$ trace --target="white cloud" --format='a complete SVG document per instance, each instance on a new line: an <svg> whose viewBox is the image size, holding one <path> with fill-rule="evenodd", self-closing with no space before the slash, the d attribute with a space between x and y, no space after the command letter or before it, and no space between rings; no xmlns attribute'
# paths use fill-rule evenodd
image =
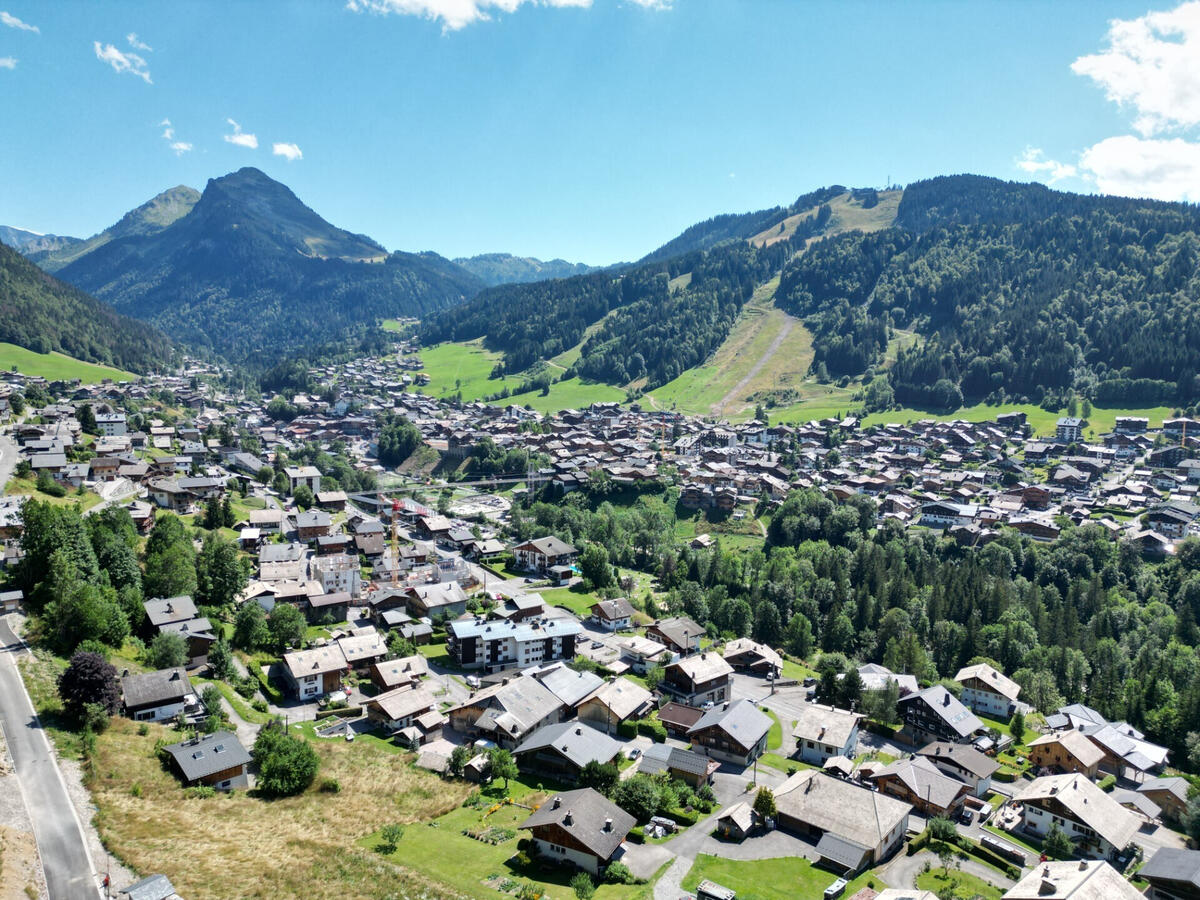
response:
<svg viewBox="0 0 1200 900"><path fill-rule="evenodd" d="M178 157L193 149L193 143L176 140L175 130L171 122L168 118L164 118L160 123L160 127L163 127L162 138L167 142L169 147Z"/></svg>
<svg viewBox="0 0 1200 900"><path fill-rule="evenodd" d="M8 27L35 33L40 33L40 29L36 26L27 23L5 11L0 11L0 23Z"/></svg>
<svg viewBox="0 0 1200 900"><path fill-rule="evenodd" d="M1052 184L1064 178L1076 177L1078 173L1076 166L1046 158L1044 152L1038 148L1028 147L1016 161L1017 167L1034 176L1042 176L1042 180Z"/></svg>
<svg viewBox="0 0 1200 900"><path fill-rule="evenodd" d="M136 33L131 32L127 36L127 41L134 49L146 52L153 52L153 48L139 39Z"/></svg>
<svg viewBox="0 0 1200 900"><path fill-rule="evenodd" d="M0 57L0 68L12 70L16 68L18 60L13 57Z"/></svg>
<svg viewBox="0 0 1200 900"><path fill-rule="evenodd" d="M290 162L304 158L302 152L296 143L273 143L273 154L279 156L285 157Z"/></svg>
<svg viewBox="0 0 1200 900"><path fill-rule="evenodd" d="M347 0L346 8L355 12L392 13L422 17L434 21L441 21L444 31L458 30L476 22L491 20L496 13L513 13L522 5L536 5L559 8L568 7L586 8L592 6L592 0ZM634 0L641 5L670 5L668 0Z"/></svg>
<svg viewBox="0 0 1200 900"><path fill-rule="evenodd" d="M662 10L671 9L674 0L629 0L636 5L647 9Z"/></svg>
<svg viewBox="0 0 1200 900"><path fill-rule="evenodd" d="M1100 53L1080 57L1072 65L1073 72L1090 78L1105 89L1107 97L1121 105L1132 107L1136 113L1134 128L1144 136L1200 124L1200 2L1193 0L1166 12L1152 12L1135 19L1110 21L1108 48Z"/></svg>
<svg viewBox="0 0 1200 900"><path fill-rule="evenodd" d="M1200 144L1177 138L1166 140L1145 139L1127 135L1108 138L1085 150L1080 159L1080 167L1102 192L1128 196L1200 202Z"/></svg>
<svg viewBox="0 0 1200 900"><path fill-rule="evenodd" d="M224 140L229 143L249 149L257 149L258 145L258 140L255 134L243 132L240 125L231 118L227 118L227 122L233 129L233 133L224 135Z"/></svg>
<svg viewBox="0 0 1200 900"><path fill-rule="evenodd" d="M101 61L109 64L117 73L128 72L142 79L148 84L153 84L146 61L140 56L132 52L123 52L111 44L102 45L99 41L94 41L94 50L97 58Z"/></svg>

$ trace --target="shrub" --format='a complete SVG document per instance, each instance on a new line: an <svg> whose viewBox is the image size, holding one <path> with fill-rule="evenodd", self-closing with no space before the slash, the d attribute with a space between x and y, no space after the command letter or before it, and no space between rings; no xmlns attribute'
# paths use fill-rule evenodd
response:
<svg viewBox="0 0 1200 900"><path fill-rule="evenodd" d="M213 787L206 785L198 785L184 789L184 796L190 799L210 799L216 796L217 792Z"/></svg>
<svg viewBox="0 0 1200 900"><path fill-rule="evenodd" d="M323 793L333 793L335 794L340 792L340 784L338 780L334 778L327 778L322 780L319 789Z"/></svg>
<svg viewBox="0 0 1200 900"><path fill-rule="evenodd" d="M618 736L627 739L631 739L637 736L638 728L638 722L631 720L619 722L617 728Z"/></svg>
<svg viewBox="0 0 1200 900"><path fill-rule="evenodd" d="M635 882L634 875L624 863L618 861L610 864L607 869L604 876L604 880L608 883L629 885Z"/></svg>
<svg viewBox="0 0 1200 900"><path fill-rule="evenodd" d="M91 704L98 704L109 714L116 713L120 703L120 691L118 686L116 668L98 654L87 652L76 652L71 658L70 663L58 679L58 691L67 714L82 724L85 720L85 708Z"/></svg>
<svg viewBox="0 0 1200 900"><path fill-rule="evenodd" d="M570 885L574 892L578 900L589 900L594 896L596 888L591 876L586 872L580 871L571 880Z"/></svg>
<svg viewBox="0 0 1200 900"><path fill-rule="evenodd" d="M256 697L251 702L252 709L261 713L265 713L268 712L269 707L267 703L264 699Z"/></svg>
<svg viewBox="0 0 1200 900"><path fill-rule="evenodd" d="M145 723L141 723L138 727L137 732L139 736L147 736L149 733L149 726Z"/></svg>
<svg viewBox="0 0 1200 900"><path fill-rule="evenodd" d="M312 784L319 765L319 758L312 746L302 739L287 734L278 719L262 727L254 744L253 755L260 768L258 783L260 792L267 796L291 796L302 792Z"/></svg>

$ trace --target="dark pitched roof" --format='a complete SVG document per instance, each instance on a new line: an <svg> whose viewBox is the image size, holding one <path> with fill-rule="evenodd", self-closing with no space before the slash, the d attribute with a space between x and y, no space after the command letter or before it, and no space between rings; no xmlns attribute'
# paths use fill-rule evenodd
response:
<svg viewBox="0 0 1200 900"><path fill-rule="evenodd" d="M621 750L621 743L594 728L577 722L564 722L544 726L528 736L513 752L518 755L551 747L581 770L589 762L609 763Z"/></svg>
<svg viewBox="0 0 1200 900"><path fill-rule="evenodd" d="M1169 848L1160 848L1139 871L1139 876L1148 880L1163 880L1189 883L1200 889L1200 851Z"/></svg>
<svg viewBox="0 0 1200 900"><path fill-rule="evenodd" d="M580 844L601 859L608 859L621 844L637 820L590 787L552 795L520 825L520 829L531 829L538 826L555 824L569 833Z"/></svg>
<svg viewBox="0 0 1200 900"><path fill-rule="evenodd" d="M932 742L918 751L918 755L930 758L931 760L948 759L961 768L980 778L989 778L1000 768L999 764L989 757L968 745L945 742Z"/></svg>
<svg viewBox="0 0 1200 900"><path fill-rule="evenodd" d="M162 705L172 701L179 701L193 692L193 688L184 669L178 667L142 674L127 675L122 680L122 687L125 703L128 708L141 707L151 705Z"/></svg>
<svg viewBox="0 0 1200 900"><path fill-rule="evenodd" d="M251 762L251 755L240 743L235 735L226 731L218 731L182 743L166 746L164 750L172 755L186 782L190 782L241 765Z"/></svg>
<svg viewBox="0 0 1200 900"><path fill-rule="evenodd" d="M195 605L191 597L186 595L167 598L157 598L145 601L143 605L151 624L156 627L173 622L186 621L196 618L197 612Z"/></svg>

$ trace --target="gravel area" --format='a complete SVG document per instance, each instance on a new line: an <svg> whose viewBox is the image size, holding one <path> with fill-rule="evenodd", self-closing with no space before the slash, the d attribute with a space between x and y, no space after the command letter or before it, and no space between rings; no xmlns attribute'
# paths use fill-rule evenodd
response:
<svg viewBox="0 0 1200 900"><path fill-rule="evenodd" d="M30 900L26 888L32 885L39 900L47 900L48 894L32 830L32 823L24 803L2 731L0 731L0 856L3 862L3 876L0 880L0 900Z"/></svg>

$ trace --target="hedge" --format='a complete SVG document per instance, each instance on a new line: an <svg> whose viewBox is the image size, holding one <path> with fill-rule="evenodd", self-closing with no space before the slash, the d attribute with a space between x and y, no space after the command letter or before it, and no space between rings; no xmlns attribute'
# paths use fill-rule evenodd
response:
<svg viewBox="0 0 1200 900"><path fill-rule="evenodd" d="M261 690L267 698L277 705L282 704L284 699L282 692L276 687L270 683L268 677L257 664L252 664L249 668L258 681Z"/></svg>
<svg viewBox="0 0 1200 900"><path fill-rule="evenodd" d="M1116 783L1116 777L1110 774L1098 782L1097 785L1101 790L1107 792L1111 791Z"/></svg>
<svg viewBox="0 0 1200 900"><path fill-rule="evenodd" d="M695 810L687 810L680 807L676 807L667 810L660 814L672 819L681 827L689 827L695 824L699 819L699 813Z"/></svg>
<svg viewBox="0 0 1200 900"><path fill-rule="evenodd" d="M644 827L641 825L636 825L628 832L627 839L633 843L642 844L645 842L645 836Z"/></svg>
<svg viewBox="0 0 1200 900"><path fill-rule="evenodd" d="M331 709L318 710L314 716L314 720L320 720L331 717L355 718L363 713L363 707L359 706L348 706Z"/></svg>
<svg viewBox="0 0 1200 900"><path fill-rule="evenodd" d="M870 732L888 738L894 738L900 729L868 719L864 721L863 727Z"/></svg>
<svg viewBox="0 0 1200 900"><path fill-rule="evenodd" d="M618 736L628 739L636 737L638 730L638 724L636 720L628 720L618 723L617 728Z"/></svg>
<svg viewBox="0 0 1200 900"><path fill-rule="evenodd" d="M906 849L906 855L913 855L923 849L929 844L931 837L930 831L926 829L915 838L910 841Z"/></svg>
<svg viewBox="0 0 1200 900"><path fill-rule="evenodd" d="M660 722L656 720L644 719L637 722L637 729L638 733L648 737L658 743L666 743L667 735L666 727Z"/></svg>

